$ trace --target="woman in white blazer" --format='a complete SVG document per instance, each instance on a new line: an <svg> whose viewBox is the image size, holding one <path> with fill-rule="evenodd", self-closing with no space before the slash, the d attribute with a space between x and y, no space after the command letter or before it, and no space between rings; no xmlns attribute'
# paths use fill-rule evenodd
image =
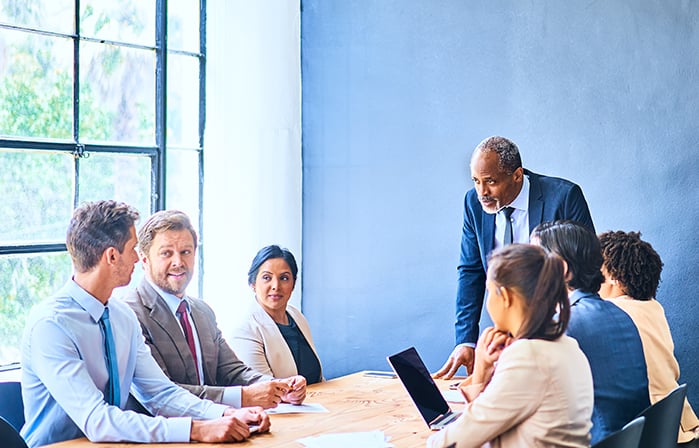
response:
<svg viewBox="0 0 699 448"><path fill-rule="evenodd" d="M314 345L307 320L299 310L288 303L296 283L298 268L293 254L287 249L273 245L262 248L253 259L248 275L248 282L255 294L255 301L251 306L246 319L233 332L231 344L236 354L245 364L262 373L281 378L297 375L305 376L308 385L323 381L321 364Z"/></svg>
<svg viewBox="0 0 699 448"><path fill-rule="evenodd" d="M426 444L431 447L480 447L485 445L498 448L543 447L589 447L593 398L593 383L588 361L575 340L564 334L571 314L564 278L564 264L558 256L545 253L542 248L523 244L512 244L497 250L490 257L486 284L488 295L486 305L495 327L486 328L476 344L474 372L459 386L467 402L462 414L458 419L430 437Z"/></svg>

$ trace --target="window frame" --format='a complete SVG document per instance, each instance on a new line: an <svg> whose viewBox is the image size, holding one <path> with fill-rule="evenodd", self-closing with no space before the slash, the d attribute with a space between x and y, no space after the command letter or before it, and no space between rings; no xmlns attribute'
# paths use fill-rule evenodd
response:
<svg viewBox="0 0 699 448"><path fill-rule="evenodd" d="M7 149L55 152L71 154L74 158L75 187L73 193L73 208L77 207L79 198L80 161L92 154L124 154L148 156L151 163L150 183L151 187L150 213L165 209L167 205L167 182L166 175L168 146L167 139L167 60L169 54L176 54L197 58L199 68L199 86L198 146L195 150L198 154L198 201L199 207L198 222L199 248L197 257L198 267L198 292L201 297L203 285L203 181L204 177L203 160L205 117L206 40L206 0L199 0L199 52L168 49L168 10L167 0L155 0L155 46L134 44L128 42L82 36L80 30L80 0L74 0L74 33L69 34L30 27L0 23L0 29L19 31L45 36L71 39L73 44L72 102L73 126L71 140L36 137L14 137L0 134L0 147ZM155 144L150 146L108 143L92 143L80 141L80 42L88 42L111 45L120 48L131 48L154 51L155 57ZM47 243L7 245L0 241L0 256L17 255L39 255L67 251L66 243ZM141 210L143 220L146 214Z"/></svg>

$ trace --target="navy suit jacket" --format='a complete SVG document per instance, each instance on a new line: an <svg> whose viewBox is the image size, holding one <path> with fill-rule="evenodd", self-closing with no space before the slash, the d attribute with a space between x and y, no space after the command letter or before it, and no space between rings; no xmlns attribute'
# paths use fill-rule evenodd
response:
<svg viewBox="0 0 699 448"><path fill-rule="evenodd" d="M475 343L479 335L479 321L483 304L487 264L487 258L494 246L495 223L495 215L484 212L474 188L466 192L460 259L458 270L458 284L456 306L456 344L465 343ZM524 173L529 177L530 186L528 212L530 231L542 222L564 219L576 221L594 230L592 219L580 186L564 179L539 175L525 169Z"/></svg>
<svg viewBox="0 0 699 448"><path fill-rule="evenodd" d="M602 300L598 294L576 290L571 295L571 315L567 331L567 335L577 340L590 365L594 388L594 404L592 417L591 444L594 444L605 436L621 428L650 405L647 371L642 343L636 326L628 314L612 302Z"/></svg>

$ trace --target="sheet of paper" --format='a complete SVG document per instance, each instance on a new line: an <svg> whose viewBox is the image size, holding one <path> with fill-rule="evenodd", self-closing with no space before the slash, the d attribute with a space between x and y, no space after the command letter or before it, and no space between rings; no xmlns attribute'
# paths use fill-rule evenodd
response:
<svg viewBox="0 0 699 448"><path fill-rule="evenodd" d="M443 389L442 394L447 402L458 403L465 403L465 399L462 394L459 390L444 390Z"/></svg>
<svg viewBox="0 0 699 448"><path fill-rule="evenodd" d="M279 414L302 413L326 413L330 411L321 404L315 403L304 403L300 405L295 405L287 403L280 403L277 407L264 411L268 414Z"/></svg>
<svg viewBox="0 0 699 448"><path fill-rule="evenodd" d="M390 444L382 431L371 431L367 432L333 433L299 439L297 441L308 448L325 448L329 447L338 448L354 448L358 447L367 448L382 448L393 447L394 445Z"/></svg>

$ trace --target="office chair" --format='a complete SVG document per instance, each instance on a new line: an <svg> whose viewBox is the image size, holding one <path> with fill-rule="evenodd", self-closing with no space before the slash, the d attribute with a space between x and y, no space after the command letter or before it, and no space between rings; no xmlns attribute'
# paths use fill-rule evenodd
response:
<svg viewBox="0 0 699 448"><path fill-rule="evenodd" d="M2 417L18 431L20 430L24 423L24 413L21 391L21 383L14 381L16 382L0 382L0 411L0 416Z"/></svg>
<svg viewBox="0 0 699 448"><path fill-rule="evenodd" d="M645 421L645 417L639 416L627 424L621 429L610 434L592 446L592 448L638 448L640 441Z"/></svg>
<svg viewBox="0 0 699 448"><path fill-rule="evenodd" d="M6 420L0 415L0 441L2 444L3 448L29 448L25 442L16 429Z"/></svg>
<svg viewBox="0 0 699 448"><path fill-rule="evenodd" d="M677 445L677 440L683 406L686 395L687 384L682 384L676 388L661 400L650 406L638 415L646 417L639 446L641 448L675 448Z"/></svg>

